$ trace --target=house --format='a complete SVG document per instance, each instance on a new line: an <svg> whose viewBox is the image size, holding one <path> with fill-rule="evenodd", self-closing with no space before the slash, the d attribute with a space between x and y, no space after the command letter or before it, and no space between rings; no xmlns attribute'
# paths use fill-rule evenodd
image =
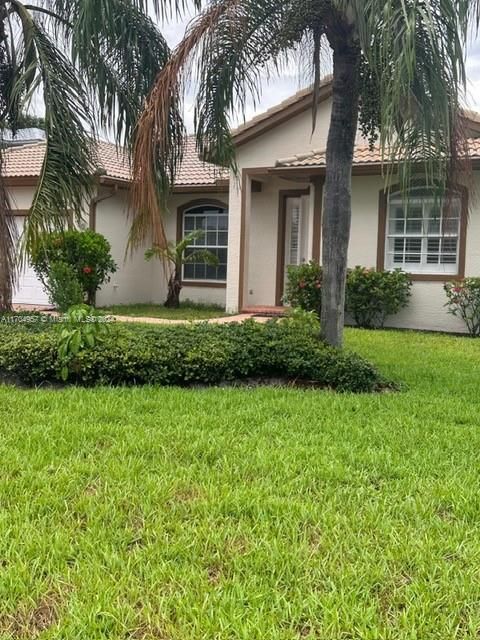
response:
<svg viewBox="0 0 480 640"><path fill-rule="evenodd" d="M228 177L197 159L193 141L189 141L186 156L169 203L169 213L166 219L167 236L173 239L195 228L206 229L204 244L219 256L218 268L199 264L185 267L183 297L193 300L223 304L231 311L281 306L284 292L286 265L321 259L321 232L325 153L331 106L331 83L327 80L321 86L316 129L312 136L312 91L307 89L242 125L234 133L239 174ZM463 322L445 312L444 281L480 274L480 204L477 197L480 175L480 115L465 111L464 117L474 170L452 189L450 213L446 216L428 191L417 181L412 189L407 210L393 178L387 190L380 155L358 134L352 181L352 221L349 264L383 269L402 268L411 273L414 284L410 307L388 321L391 326L431 330L464 331ZM128 211L129 170L113 146L101 143L99 153L105 173L99 179L99 201L89 223L110 240L119 271L98 295L99 304L135 302L162 302L165 296L165 285L159 264L144 262L143 251L123 262L129 226ZM41 154L41 144L8 150L15 158L16 174L8 173L9 184L21 215L25 213L40 164L33 170L32 156ZM15 301L36 302L28 290L28 273L23 280ZM20 153L29 157L21 162Z"/></svg>

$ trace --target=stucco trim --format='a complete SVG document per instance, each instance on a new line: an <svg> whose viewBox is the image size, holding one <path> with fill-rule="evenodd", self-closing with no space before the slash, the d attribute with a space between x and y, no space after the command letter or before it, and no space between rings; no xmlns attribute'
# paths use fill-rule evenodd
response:
<svg viewBox="0 0 480 640"><path fill-rule="evenodd" d="M459 236L458 272L455 274L410 274L412 281L427 282L446 282L457 279L465 278L466 249L467 237L467 229L469 205L469 191L464 185L449 185L449 190L460 194L461 200L461 212ZM385 266L385 251L388 198L390 193L401 190L401 184L391 185L388 189L380 190L379 197L378 228L377 247L377 270L384 270Z"/></svg>

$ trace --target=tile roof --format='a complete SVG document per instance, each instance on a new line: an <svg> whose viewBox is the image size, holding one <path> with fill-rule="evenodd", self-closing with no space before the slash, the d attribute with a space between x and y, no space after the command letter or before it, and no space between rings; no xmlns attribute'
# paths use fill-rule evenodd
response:
<svg viewBox="0 0 480 640"><path fill-rule="evenodd" d="M224 181L229 179L229 171L211 164L201 161L196 150L195 138L192 136L188 136L182 166L180 167L175 184L177 186L187 186L214 185L219 181Z"/></svg>
<svg viewBox="0 0 480 640"><path fill-rule="evenodd" d="M293 155L290 157L277 160L276 167L292 168L311 167L326 167L326 149L316 149L306 153ZM382 156L379 146L372 149L367 145L357 145L354 152L353 165L359 165L382 164ZM480 159L480 139L471 137L468 141L471 159Z"/></svg>
<svg viewBox="0 0 480 640"><path fill-rule="evenodd" d="M175 185L184 187L193 186L214 186L220 181L228 180L230 172L207 163L202 162L196 153L195 140L190 136L187 141L184 160L178 174ZM4 163L3 174L5 178L20 177L36 177L40 175L45 154L45 142L40 142L14 147L9 147L1 151ZM106 142L99 142L97 156L98 169L104 169L107 177L126 182L131 181L131 173L128 159L125 152L114 144Z"/></svg>

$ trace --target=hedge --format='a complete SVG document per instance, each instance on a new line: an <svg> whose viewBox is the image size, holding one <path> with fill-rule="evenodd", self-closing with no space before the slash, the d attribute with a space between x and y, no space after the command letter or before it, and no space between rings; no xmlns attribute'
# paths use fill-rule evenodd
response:
<svg viewBox="0 0 480 640"><path fill-rule="evenodd" d="M174 385L215 384L253 378L267 379L276 378L291 381L305 381L341 391L360 392L372 392L389 386L372 365L355 354L329 348L319 341L312 329L288 320L269 322L263 325L250 321L240 324L213 325L204 323L146 328L115 325L95 348L81 352L71 365L69 382L82 385ZM34 326L21 328L2 325L0 336L0 377L32 386L59 382L58 332L48 327L43 331Z"/></svg>

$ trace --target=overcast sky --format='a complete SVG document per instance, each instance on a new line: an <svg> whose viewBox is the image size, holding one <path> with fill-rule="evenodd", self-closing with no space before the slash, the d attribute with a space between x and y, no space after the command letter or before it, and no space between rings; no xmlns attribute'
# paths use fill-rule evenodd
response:
<svg viewBox="0 0 480 640"><path fill-rule="evenodd" d="M246 116L247 120L257 112L261 112L280 102L294 93L305 85L299 82L298 73L298 65L292 64L291 68L285 71L280 78L275 78L264 89L261 103L255 108L251 103L248 107ZM470 45L469 49L467 70L468 74L468 83L467 108L480 111L480 39ZM161 27L164 34L170 46L174 47L182 37L189 19L182 22L170 23ZM193 120L192 96L187 95L185 107L186 109L185 118L188 127L191 131Z"/></svg>

